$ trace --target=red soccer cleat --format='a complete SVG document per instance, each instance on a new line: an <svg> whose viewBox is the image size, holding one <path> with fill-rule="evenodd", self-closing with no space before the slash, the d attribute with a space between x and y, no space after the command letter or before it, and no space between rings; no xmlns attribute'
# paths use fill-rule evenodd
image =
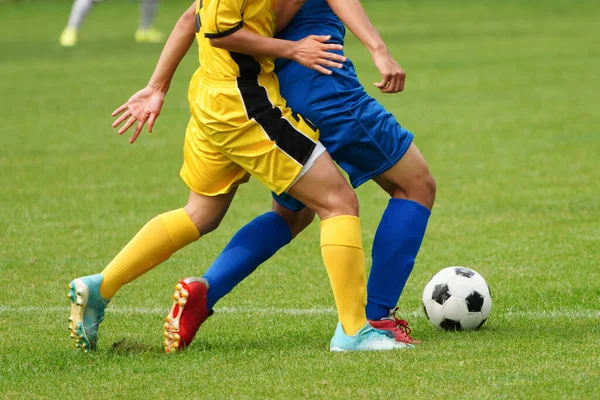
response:
<svg viewBox="0 0 600 400"><path fill-rule="evenodd" d="M414 339L410 336L411 332L407 321L398 319L395 315L398 308L394 308L388 317L381 320L369 320L369 322L373 328L380 330L388 331L390 333L390 337L394 337L396 341L414 345L422 343L421 341Z"/></svg>
<svg viewBox="0 0 600 400"><path fill-rule="evenodd" d="M182 280L176 285L173 297L174 301L169 313L165 320L164 329L164 347L166 352L170 353L188 346L192 341L196 333L204 321L213 313L207 309L207 296L208 286L203 278L187 278Z"/></svg>

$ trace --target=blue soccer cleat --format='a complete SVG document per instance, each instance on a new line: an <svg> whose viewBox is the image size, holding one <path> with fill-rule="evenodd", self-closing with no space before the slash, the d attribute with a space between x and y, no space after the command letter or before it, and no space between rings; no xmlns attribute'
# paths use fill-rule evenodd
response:
<svg viewBox="0 0 600 400"><path fill-rule="evenodd" d="M98 333L98 325L103 321L105 308L110 301L100 297L100 288L103 278L102 274L96 274L75 279L68 285L69 291L67 296L71 302L71 313L69 319L69 329L71 332L71 338L77 341L75 346L85 352L94 351L96 348Z"/></svg>
<svg viewBox="0 0 600 400"><path fill-rule="evenodd" d="M335 333L330 344L330 351L336 352L357 351L373 351L392 350L406 348L415 348L412 345L396 341L388 336L385 332L375 329L368 323L359 330L355 335L351 336L346 335L342 327L341 323L338 323Z"/></svg>

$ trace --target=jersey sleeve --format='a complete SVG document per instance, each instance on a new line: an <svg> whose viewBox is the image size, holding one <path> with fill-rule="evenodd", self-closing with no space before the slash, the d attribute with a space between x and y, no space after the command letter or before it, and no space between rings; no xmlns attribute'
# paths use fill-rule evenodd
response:
<svg viewBox="0 0 600 400"><path fill-rule="evenodd" d="M206 7L203 21L202 21L206 38L220 38L231 34L242 28L243 24L242 17L243 9L247 0L212 0Z"/></svg>

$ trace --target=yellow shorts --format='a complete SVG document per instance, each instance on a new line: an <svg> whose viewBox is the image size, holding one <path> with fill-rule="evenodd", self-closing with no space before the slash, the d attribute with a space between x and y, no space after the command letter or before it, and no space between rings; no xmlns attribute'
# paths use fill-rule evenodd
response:
<svg viewBox="0 0 600 400"><path fill-rule="evenodd" d="M185 183L196 193L212 196L227 193L237 186L248 181L251 174L275 193L280 194L289 188L324 150L323 146L318 142L319 132L313 124L288 108L279 91L279 84L274 73L258 77L252 81L232 78L222 78L206 77L199 68L191 80L188 97L192 116L187 128L184 149L184 162L180 174Z"/></svg>

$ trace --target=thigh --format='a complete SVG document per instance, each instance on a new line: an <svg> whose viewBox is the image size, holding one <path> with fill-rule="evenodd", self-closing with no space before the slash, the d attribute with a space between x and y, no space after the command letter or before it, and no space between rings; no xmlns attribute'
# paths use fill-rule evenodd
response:
<svg viewBox="0 0 600 400"><path fill-rule="evenodd" d="M288 190L289 194L303 203L310 209L316 212L322 220L339 215L358 215L358 201L354 192L339 170L333 162L329 154L325 152L315 161L313 166Z"/></svg>
<svg viewBox="0 0 600 400"><path fill-rule="evenodd" d="M187 185L193 192L207 196L215 196L228 193L241 184L247 182L249 178L249 174L242 168L231 160L216 147L202 134L198 121L192 116L188 125L185 138L184 151L184 161L180 173L181 177Z"/></svg>

